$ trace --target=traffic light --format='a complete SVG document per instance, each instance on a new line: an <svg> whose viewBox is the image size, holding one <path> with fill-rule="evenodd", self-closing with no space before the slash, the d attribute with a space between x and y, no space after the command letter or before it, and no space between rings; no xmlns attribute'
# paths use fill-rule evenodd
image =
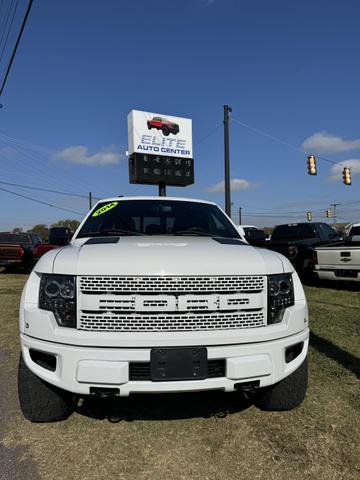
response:
<svg viewBox="0 0 360 480"><path fill-rule="evenodd" d="M328 209L326 211L326 216L327 218L331 218L331 211L332 210Z"/></svg>
<svg viewBox="0 0 360 480"><path fill-rule="evenodd" d="M351 180L351 173L350 168L346 167L344 167L343 172L343 183L346 185L351 185L352 181Z"/></svg>
<svg viewBox="0 0 360 480"><path fill-rule="evenodd" d="M308 221L312 221L312 212L307 212L307 219Z"/></svg>
<svg viewBox="0 0 360 480"><path fill-rule="evenodd" d="M314 155L310 155L307 158L308 175L317 175L316 159Z"/></svg>

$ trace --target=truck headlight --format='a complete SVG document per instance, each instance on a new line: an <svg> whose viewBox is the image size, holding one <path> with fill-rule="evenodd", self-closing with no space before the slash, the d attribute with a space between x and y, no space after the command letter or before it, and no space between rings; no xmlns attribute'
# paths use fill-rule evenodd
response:
<svg viewBox="0 0 360 480"><path fill-rule="evenodd" d="M292 276L291 274L277 274L268 276L268 324L272 324L281 322L286 308L294 304L294 292Z"/></svg>
<svg viewBox="0 0 360 480"><path fill-rule="evenodd" d="M40 285L39 298L39 308L53 312L59 326L74 328L76 327L76 277L68 275L42 274Z"/></svg>

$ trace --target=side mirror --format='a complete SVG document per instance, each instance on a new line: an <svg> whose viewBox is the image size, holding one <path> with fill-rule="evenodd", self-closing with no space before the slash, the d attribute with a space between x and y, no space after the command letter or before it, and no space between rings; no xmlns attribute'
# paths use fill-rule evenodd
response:
<svg viewBox="0 0 360 480"><path fill-rule="evenodd" d="M63 246L69 244L72 237L72 235L71 231L67 228L53 228L55 229L50 229L49 234L49 244L57 245L59 246Z"/></svg>
<svg viewBox="0 0 360 480"><path fill-rule="evenodd" d="M249 230L245 235L245 239L247 240L250 245L258 247L264 247L265 245L266 236L264 231L260 230Z"/></svg>

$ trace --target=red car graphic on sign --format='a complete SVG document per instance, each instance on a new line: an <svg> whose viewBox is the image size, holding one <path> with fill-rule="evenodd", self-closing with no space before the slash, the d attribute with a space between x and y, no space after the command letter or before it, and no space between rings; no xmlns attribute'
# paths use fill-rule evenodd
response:
<svg viewBox="0 0 360 480"><path fill-rule="evenodd" d="M148 120L147 123L148 129L156 128L158 130L162 130L162 133L166 136L167 136L171 133L175 135L180 132L179 131L179 125L173 122L172 122L165 118L161 117L153 117L152 120Z"/></svg>

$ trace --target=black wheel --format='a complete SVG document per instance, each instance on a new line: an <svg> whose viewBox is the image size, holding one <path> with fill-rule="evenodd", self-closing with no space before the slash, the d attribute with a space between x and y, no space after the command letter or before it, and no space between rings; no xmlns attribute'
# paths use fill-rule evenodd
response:
<svg viewBox="0 0 360 480"><path fill-rule="evenodd" d="M23 267L23 272L27 274L29 274L31 272L34 265L34 261L31 259L27 259L24 264Z"/></svg>
<svg viewBox="0 0 360 480"><path fill-rule="evenodd" d="M170 132L168 128L169 127L164 126L163 128L162 126L162 131L164 136L168 136Z"/></svg>
<svg viewBox="0 0 360 480"><path fill-rule="evenodd" d="M274 410L279 411L291 410L299 406L304 399L306 393L308 380L308 370L307 357L299 368L290 375L276 384L262 389L258 393L255 403L261 410L270 411Z"/></svg>
<svg viewBox="0 0 360 480"><path fill-rule="evenodd" d="M31 372L26 365L21 354L20 354L18 374L18 391L20 407L24 417L32 422L51 422L65 420L72 414L74 409L73 400L73 394L60 389L45 382Z"/></svg>
<svg viewBox="0 0 360 480"><path fill-rule="evenodd" d="M149 125L147 125L149 130L153 129L152 128L152 126L148 124Z"/></svg>
<svg viewBox="0 0 360 480"><path fill-rule="evenodd" d="M315 277L314 270L315 266L313 261L310 259L305 259L304 261L299 275L302 282L311 284Z"/></svg>

